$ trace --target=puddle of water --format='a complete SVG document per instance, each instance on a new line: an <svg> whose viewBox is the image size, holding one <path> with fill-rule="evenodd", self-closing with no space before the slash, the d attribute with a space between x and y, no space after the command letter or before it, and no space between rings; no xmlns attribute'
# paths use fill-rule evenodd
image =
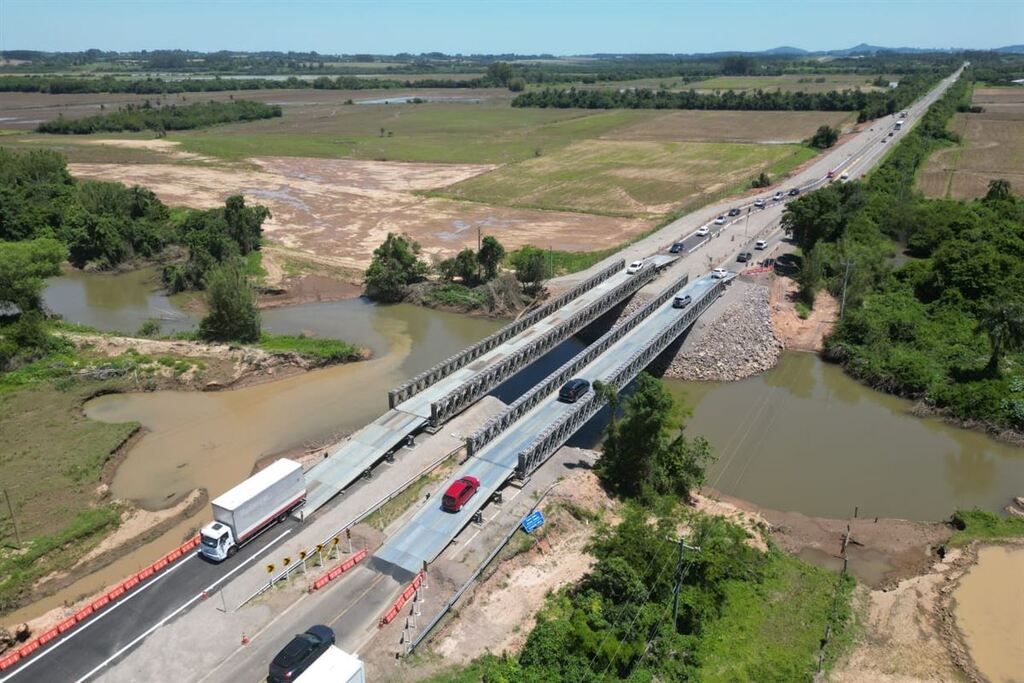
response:
<svg viewBox="0 0 1024 683"><path fill-rule="evenodd" d="M992 683L1006 683L1021 682L1024 671L1024 595L1024 547L989 546L979 549L978 563L967 572L954 594L956 624L963 633L971 655L981 674Z"/></svg>
<svg viewBox="0 0 1024 683"><path fill-rule="evenodd" d="M997 442L982 433L960 429L935 419L921 419L910 415L910 402L869 389L846 376L838 366L827 364L812 354L786 353L776 367L764 375L739 382L721 384L666 381L668 388L694 409L687 431L710 439L718 459L709 472L708 485L725 493L774 509L797 511L814 516L847 518L858 505L860 515L929 520L945 519L956 507L975 507L997 511L1019 492L1024 481L1024 449Z"/></svg>
<svg viewBox="0 0 1024 683"><path fill-rule="evenodd" d="M894 568L889 559L885 554L876 550L860 548L852 545L847 547L848 565L848 571L859 581L876 588L881 585L886 577ZM843 562L839 554L833 554L814 548L805 548L796 555L801 559L809 563L837 572L841 571Z"/></svg>

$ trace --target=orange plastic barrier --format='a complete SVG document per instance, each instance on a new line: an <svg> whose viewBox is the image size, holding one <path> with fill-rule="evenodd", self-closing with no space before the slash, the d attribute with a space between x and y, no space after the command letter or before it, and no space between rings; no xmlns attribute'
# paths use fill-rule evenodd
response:
<svg viewBox="0 0 1024 683"><path fill-rule="evenodd" d="M128 578L53 628L45 632L33 640L26 643L16 651L0 659L0 672L16 664L59 635L68 631L94 613L136 586L144 580L152 576L186 554L190 550L196 547L200 540L198 534L157 561ZM366 556L366 551L362 549L359 560Z"/></svg>
<svg viewBox="0 0 1024 683"><path fill-rule="evenodd" d="M416 591L421 584L423 579L423 574L421 571L406 588L393 605L383 616L378 626L380 628L390 623L395 619L408 600L413 597Z"/></svg>
<svg viewBox="0 0 1024 683"><path fill-rule="evenodd" d="M309 591L311 593L321 588L328 583L349 570L368 555L368 551L365 548L358 551L345 561L337 565L311 584Z"/></svg>

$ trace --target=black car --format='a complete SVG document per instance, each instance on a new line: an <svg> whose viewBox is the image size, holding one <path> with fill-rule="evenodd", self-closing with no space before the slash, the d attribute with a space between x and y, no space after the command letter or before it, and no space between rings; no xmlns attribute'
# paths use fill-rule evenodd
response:
<svg viewBox="0 0 1024 683"><path fill-rule="evenodd" d="M574 378L564 384L559 393L559 400L568 403L573 403L588 392L590 388L590 382L584 379L578 378Z"/></svg>
<svg viewBox="0 0 1024 683"><path fill-rule="evenodd" d="M332 629L324 625L313 625L304 633L296 635L274 658L269 667L268 683L282 683L293 680L309 667L316 659L335 643L335 635Z"/></svg>
<svg viewBox="0 0 1024 683"><path fill-rule="evenodd" d="M672 253L679 253L683 250L685 246L683 242L676 242L671 245L669 252Z"/></svg>
<svg viewBox="0 0 1024 683"><path fill-rule="evenodd" d="M799 195L800 191L800 189L795 187L791 189L788 191L789 196L795 196Z"/></svg>
<svg viewBox="0 0 1024 683"><path fill-rule="evenodd" d="M745 262L749 261L752 257L751 252L740 252L736 257L737 262Z"/></svg>
<svg viewBox="0 0 1024 683"><path fill-rule="evenodd" d="M740 215L741 212L739 208L731 208L728 213L728 216L733 217L731 216L736 216Z"/></svg>

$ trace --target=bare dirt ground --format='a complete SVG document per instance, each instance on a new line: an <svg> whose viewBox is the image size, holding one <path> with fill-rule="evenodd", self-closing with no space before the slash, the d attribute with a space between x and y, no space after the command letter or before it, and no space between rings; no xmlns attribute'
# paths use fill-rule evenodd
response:
<svg viewBox="0 0 1024 683"><path fill-rule="evenodd" d="M863 602L862 633L854 648L838 662L828 679L833 683L942 683L965 680L980 683L987 681L973 662L963 636L956 624L954 594L961 580L976 562L980 543L976 542L964 548L950 551L925 573L899 582L896 586L882 590L860 591L860 597Z"/></svg>
<svg viewBox="0 0 1024 683"><path fill-rule="evenodd" d="M414 191L443 187L491 170L491 165L413 163L280 157L252 159L260 170L179 164L69 164L75 176L137 184L150 188L168 204L205 208L219 206L230 194L243 193L250 202L267 205L274 216L264 225L268 240L294 251L314 255L319 261L336 267L361 270L369 264L373 251L390 232L406 233L421 243L426 255L444 259L467 246L476 246L478 228L499 238L509 250L530 243L568 251L586 251L611 247L649 227L643 220L497 207L414 195Z"/></svg>
<svg viewBox="0 0 1024 683"><path fill-rule="evenodd" d="M770 296L771 318L776 337L781 341L785 349L818 353L822 350L824 339L831 331L838 319L839 302L826 291L822 291L817 295L814 307L807 319L801 319L796 311L795 304L798 285L793 279L786 277L776 277L771 281Z"/></svg>

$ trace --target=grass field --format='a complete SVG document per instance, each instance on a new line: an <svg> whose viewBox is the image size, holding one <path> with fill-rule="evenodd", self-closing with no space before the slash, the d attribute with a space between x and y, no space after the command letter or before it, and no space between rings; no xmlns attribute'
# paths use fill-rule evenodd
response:
<svg viewBox="0 0 1024 683"><path fill-rule="evenodd" d="M674 111L639 120L615 128L602 136L604 139L625 140L724 142L797 142L810 138L820 125L827 125L841 129L854 121L853 113L835 112L794 112L772 111L759 112L737 111Z"/></svg>
<svg viewBox="0 0 1024 683"><path fill-rule="evenodd" d="M442 195L454 198L497 205L588 212L606 215L655 217L677 208L693 206L740 186L763 170L776 177L814 156L814 151L801 146L716 143L585 140L548 155L504 167L450 186Z"/></svg>
<svg viewBox="0 0 1024 683"><path fill-rule="evenodd" d="M866 91L881 89L872 85L873 77L864 75L846 74L797 74L776 76L722 76L711 79L686 84L685 89L693 89L698 91L731 90L737 91L746 90L760 90L801 91L811 93L860 88ZM898 80L898 78L886 76L887 80Z"/></svg>
<svg viewBox="0 0 1024 683"><path fill-rule="evenodd" d="M430 103L415 105L361 105L341 106L317 113L286 110L285 116L277 120L221 127L167 136L169 140L181 141L185 150L229 160L258 156L345 157L368 160L462 163L507 163L519 161L559 149L578 139L596 137L618 126L642 117L641 112L619 111L594 113L575 110L512 109L504 105L457 103Z"/></svg>
<svg viewBox="0 0 1024 683"><path fill-rule="evenodd" d="M973 102L985 108L984 113L957 113L949 127L963 138L961 143L938 151L931 156L918 175L917 186L926 196L939 198L968 199L984 196L990 181L999 178L1008 180L1016 194L1024 193L1024 88L979 88L974 92Z"/></svg>

